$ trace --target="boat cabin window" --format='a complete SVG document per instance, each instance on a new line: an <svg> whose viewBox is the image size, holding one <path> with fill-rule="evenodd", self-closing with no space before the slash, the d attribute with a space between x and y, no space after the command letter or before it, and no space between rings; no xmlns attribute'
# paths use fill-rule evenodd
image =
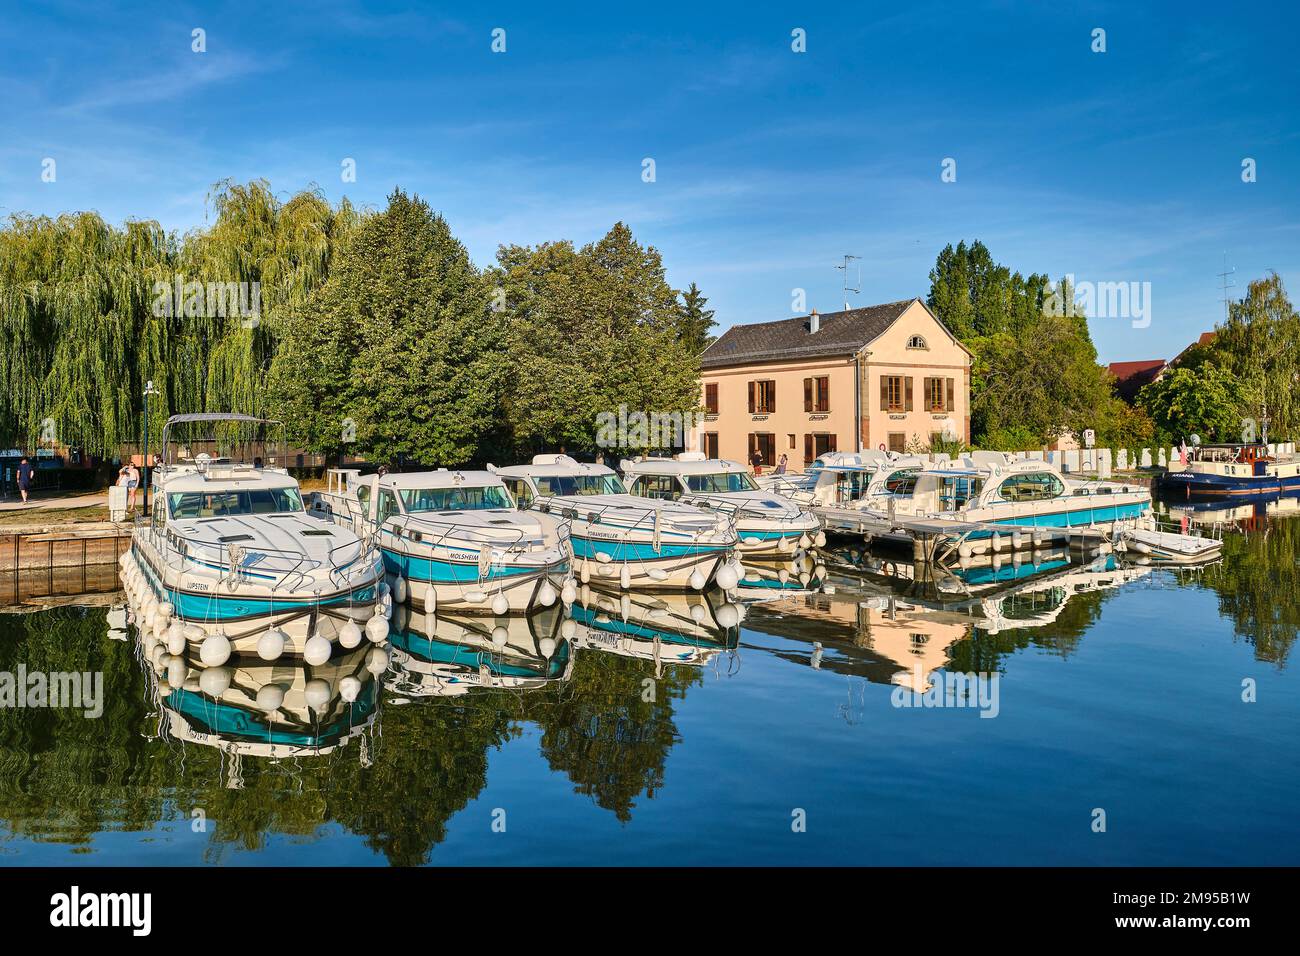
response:
<svg viewBox="0 0 1300 956"><path fill-rule="evenodd" d="M503 482L515 501L517 509L524 510L529 508L534 496L529 484L525 479L503 478Z"/></svg>
<svg viewBox="0 0 1300 956"><path fill-rule="evenodd" d="M746 472L721 472L710 474L692 474L683 476L689 491L696 493L725 493L757 490L757 486Z"/></svg>
<svg viewBox="0 0 1300 956"><path fill-rule="evenodd" d="M391 490L385 489L379 490L378 501L378 523L382 523L392 516L399 514L400 510L398 506L395 494Z"/></svg>
<svg viewBox="0 0 1300 956"><path fill-rule="evenodd" d="M1013 475L1005 479L997 490L1001 500L1013 502L1042 500L1056 498L1064 495L1065 487L1060 478L1049 472L1039 472L1019 475Z"/></svg>
<svg viewBox="0 0 1300 956"><path fill-rule="evenodd" d="M483 486L458 486L442 488L404 489L400 493L407 513L438 511L509 509L513 507L503 486L499 485Z"/></svg>
<svg viewBox="0 0 1300 956"><path fill-rule="evenodd" d="M680 490L675 478L669 475L639 475L634 479L629 488L630 494L665 500L676 500L680 494Z"/></svg>
<svg viewBox="0 0 1300 956"><path fill-rule="evenodd" d="M582 496L612 494L626 494L627 490L619 479L613 475L579 475L577 476L539 476L535 478L539 494L545 496Z"/></svg>
<svg viewBox="0 0 1300 956"><path fill-rule="evenodd" d="M919 469L901 469L893 473L886 479L885 488L889 493L899 495L911 495L916 487Z"/></svg>
<svg viewBox="0 0 1300 956"><path fill-rule="evenodd" d="M955 511L963 509L973 499L977 498L982 491L984 480L980 477L961 475L954 475L941 477L939 488L939 500L942 511Z"/></svg>
<svg viewBox="0 0 1300 956"><path fill-rule="evenodd" d="M168 495L169 510L173 520L178 519L297 512L303 512L301 497L297 488L276 488L203 492L175 492Z"/></svg>
<svg viewBox="0 0 1300 956"><path fill-rule="evenodd" d="M850 502L858 500L865 492L872 477L871 472L859 471L847 471L836 474L836 501L841 502Z"/></svg>

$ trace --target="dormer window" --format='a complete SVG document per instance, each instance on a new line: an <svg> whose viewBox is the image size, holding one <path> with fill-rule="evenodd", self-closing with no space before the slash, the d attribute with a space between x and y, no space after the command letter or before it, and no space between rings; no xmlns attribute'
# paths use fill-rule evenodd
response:
<svg viewBox="0 0 1300 956"><path fill-rule="evenodd" d="M927 350L928 346L925 339L919 335L912 335L907 342L907 348L910 349Z"/></svg>

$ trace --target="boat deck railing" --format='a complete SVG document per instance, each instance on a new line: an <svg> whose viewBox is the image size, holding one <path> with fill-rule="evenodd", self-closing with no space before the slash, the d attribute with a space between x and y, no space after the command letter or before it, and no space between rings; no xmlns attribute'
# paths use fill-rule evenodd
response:
<svg viewBox="0 0 1300 956"><path fill-rule="evenodd" d="M389 530L399 538L433 547L452 546L458 541L479 548L490 547L509 553L523 553L550 548L556 546L548 541L545 529L540 530L540 547L531 546L536 537L526 529L519 527L476 528L445 519L430 516L425 512L389 515L378 527Z"/></svg>
<svg viewBox="0 0 1300 956"><path fill-rule="evenodd" d="M796 506L793 510L776 514L753 503L730 501L713 497L706 493L682 495L678 500L682 503L720 513L728 517L733 527L741 518L760 518L782 526L804 523L809 515L817 520L815 515Z"/></svg>
<svg viewBox="0 0 1300 956"><path fill-rule="evenodd" d="M697 541L703 535L715 533L718 527L683 529L671 515L665 517L663 510L652 505L640 506L631 504L617 505L610 504L588 507L581 507L568 503L556 503L552 499L538 497L531 503L530 509L553 515L557 514L571 523L575 520L583 520L591 524L602 524L607 514L615 511L620 519L618 526L630 531L645 531L651 534L657 548L661 534L666 530L690 534L692 541ZM630 518L629 511L639 512L630 524L625 522ZM734 535L734 519L728 519L727 524Z"/></svg>

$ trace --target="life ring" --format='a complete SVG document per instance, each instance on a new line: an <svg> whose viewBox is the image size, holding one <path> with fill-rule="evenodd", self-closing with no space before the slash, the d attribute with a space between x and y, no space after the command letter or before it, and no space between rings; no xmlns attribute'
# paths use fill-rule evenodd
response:
<svg viewBox="0 0 1300 956"><path fill-rule="evenodd" d="M883 441L878 447L881 452L887 452L887 447Z"/></svg>

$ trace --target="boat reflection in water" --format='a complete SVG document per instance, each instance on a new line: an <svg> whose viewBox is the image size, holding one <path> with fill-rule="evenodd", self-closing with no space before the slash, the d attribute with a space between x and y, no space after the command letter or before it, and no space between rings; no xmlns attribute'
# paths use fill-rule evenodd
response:
<svg viewBox="0 0 1300 956"><path fill-rule="evenodd" d="M1234 529L1248 532L1265 530L1270 518L1284 518L1300 514L1300 495L1292 494L1252 497L1248 502L1238 499L1228 500L1186 501L1174 498L1161 505L1171 519L1178 523L1184 532L1193 531L1201 528Z"/></svg>
<svg viewBox="0 0 1300 956"><path fill-rule="evenodd" d="M377 675L388 667L388 654L383 648L366 645L339 653L321 665L311 665L297 658L268 662L244 657L219 666L201 666L196 655L171 655L164 644L146 636L137 639L137 648L161 708L160 736L218 749L237 756L280 758L325 755L363 734L375 722L377 711ZM232 767L230 786L238 786L238 767Z"/></svg>
<svg viewBox="0 0 1300 956"><path fill-rule="evenodd" d="M714 589L702 593L607 591L585 585L579 589L577 600L571 608L575 644L581 649L592 649L630 658L653 661L657 670L664 664L704 665L725 651L734 651L739 642L739 625L745 614L745 605L729 600L724 592Z"/></svg>
<svg viewBox="0 0 1300 956"><path fill-rule="evenodd" d="M572 674L574 657L572 643L563 633L564 616L560 602L534 613L491 617L425 612L402 605L395 609L390 640L393 652L393 667L386 680L386 688L404 699L459 696L481 689L535 689L567 681Z"/></svg>
<svg viewBox="0 0 1300 956"><path fill-rule="evenodd" d="M762 600L794 594L814 593L820 590L828 573L821 553L813 548L790 559L765 559L747 558L743 563L743 572L737 587L737 597L747 600Z"/></svg>
<svg viewBox="0 0 1300 956"><path fill-rule="evenodd" d="M832 672L861 677L872 683L900 685L921 694L931 689L935 672L950 666L962 641L1020 629L1034 629L1054 625L1072 598L1121 586L1151 574L1152 563L1125 562L1111 554L1089 558L1063 553L1036 552L1037 561L994 563L987 560L974 567L954 570L949 577L922 574L912 563L857 557L862 563L856 576L836 576L823 593L793 596L761 604L747 617L747 629L812 645L811 653L779 648L774 653ZM854 566L854 560L841 557L836 566Z"/></svg>

